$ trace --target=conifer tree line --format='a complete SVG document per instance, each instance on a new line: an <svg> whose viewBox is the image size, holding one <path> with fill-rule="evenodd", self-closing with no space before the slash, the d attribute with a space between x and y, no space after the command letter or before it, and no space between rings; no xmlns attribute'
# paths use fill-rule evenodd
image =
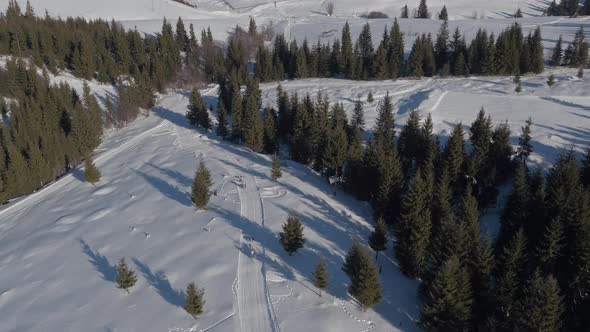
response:
<svg viewBox="0 0 590 332"><path fill-rule="evenodd" d="M30 193L61 176L73 167L80 164L85 158L89 161L87 167L87 177L90 182L98 182L100 175L89 158L94 149L101 141L103 118L99 104L86 84L81 95L64 83L58 84L51 84L47 75L38 75L36 70L29 70L22 60L8 61L6 69L0 69L0 104L5 121L0 122L0 204L11 198Z"/></svg>
<svg viewBox="0 0 590 332"><path fill-rule="evenodd" d="M315 77L341 77L358 80L379 79L395 79L401 77L411 77L459 75L507 75L542 72L544 68L544 58L541 32L539 27L527 35L523 34L521 26L517 23L503 31L498 36L481 29L469 44L459 30L449 31L447 19L443 21L437 35L426 34L418 35L413 45L408 59L404 58L405 37L396 19L389 30L387 26L376 49L373 45L373 38L369 24L365 24L357 40L353 43L348 22L343 27L340 38L331 43L323 44L319 42L312 45L305 39L299 45L295 39L288 44L283 34L277 35L271 51L260 47L256 59L255 76L261 81L283 80L285 77L293 79ZM575 38L583 38L583 34Z"/></svg>

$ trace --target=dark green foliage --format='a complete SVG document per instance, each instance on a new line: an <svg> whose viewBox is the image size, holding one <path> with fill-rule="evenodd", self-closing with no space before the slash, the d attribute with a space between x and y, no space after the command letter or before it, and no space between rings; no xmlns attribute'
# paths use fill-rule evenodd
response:
<svg viewBox="0 0 590 332"><path fill-rule="evenodd" d="M364 309L368 309L381 301L382 286L379 280L378 271L371 259L365 248L361 247L359 243L355 240L352 247L347 254L343 269L350 279L350 283L348 289L349 293L355 298Z"/></svg>
<svg viewBox="0 0 590 332"><path fill-rule="evenodd" d="M221 98L218 107L218 122L216 131L217 135L224 139L225 139L229 136L230 132L228 125L227 113L226 108Z"/></svg>
<svg viewBox="0 0 590 332"><path fill-rule="evenodd" d="M447 10L446 5L443 5L443 7L438 17L439 20L444 20L444 21L448 20L448 14Z"/></svg>
<svg viewBox="0 0 590 332"><path fill-rule="evenodd" d="M495 273L496 277L495 295L496 307L496 314L501 325L509 329L514 329L516 322L515 308L520 298L520 292L524 284L524 275L527 264L526 239L522 228L515 233L510 241L505 246L501 248Z"/></svg>
<svg viewBox="0 0 590 332"><path fill-rule="evenodd" d="M464 133L463 128L461 123L458 123L452 131L446 146L443 153L443 162L449 173L449 177L452 182L456 181L461 173L465 157L465 150Z"/></svg>
<svg viewBox="0 0 590 332"><path fill-rule="evenodd" d="M242 124L242 128L244 140L244 144L255 152L260 152L264 147L264 140L265 130L263 122L260 116L261 100L261 93L259 87L259 81L251 79L247 82L244 100ZM268 142L271 147L274 143L274 137L272 137L272 141ZM272 129L268 128L269 130L268 135L273 136ZM270 115L269 122L274 120L274 115Z"/></svg>
<svg viewBox="0 0 590 332"><path fill-rule="evenodd" d="M265 153L270 154L274 154L278 148L277 119L276 113L274 109L270 108L265 108L263 118L263 149Z"/></svg>
<svg viewBox="0 0 590 332"><path fill-rule="evenodd" d="M527 174L526 167L521 163L517 168L515 175L512 192L509 197L501 217L501 226L496 245L498 251L502 250L510 238L521 228L525 227L528 216L528 207L530 194L528 186L526 182Z"/></svg>
<svg viewBox="0 0 590 332"><path fill-rule="evenodd" d="M526 125L522 127L522 131L519 140L519 146L517 150L517 154L516 159L524 165L526 165L527 160L531 153L533 149L531 143L532 138L531 137L531 128L533 124L532 119L530 118L526 121Z"/></svg>
<svg viewBox="0 0 590 332"><path fill-rule="evenodd" d="M563 250L565 246L564 241L565 236L564 231L564 227L559 218L557 218L547 225L541 238L537 245L536 252L536 256L540 266L545 273L556 273L557 263L563 254Z"/></svg>
<svg viewBox="0 0 590 332"><path fill-rule="evenodd" d="M278 179L282 176L281 166L280 161L277 154L275 154L274 156L273 154L272 167L271 174L271 178L276 181Z"/></svg>
<svg viewBox="0 0 590 332"><path fill-rule="evenodd" d="M419 6L416 12L415 18L419 18L424 19L430 18L430 14L428 11L427 5L426 4L426 0L420 0Z"/></svg>
<svg viewBox="0 0 590 332"><path fill-rule="evenodd" d="M282 227L282 231L279 233L280 237L280 243L290 256L298 250L303 248L305 240L303 234L303 226L301 222L298 217L294 216L289 216L285 222Z"/></svg>
<svg viewBox="0 0 590 332"><path fill-rule="evenodd" d="M522 18L523 16L522 12L520 8L518 8L514 15L515 18Z"/></svg>
<svg viewBox="0 0 590 332"><path fill-rule="evenodd" d="M90 157L87 157L85 161L85 165L84 176L86 180L90 183L94 185L96 183L100 181L101 175L100 171L97 169L92 160Z"/></svg>
<svg viewBox="0 0 590 332"><path fill-rule="evenodd" d="M588 64L589 54L589 44L586 40L583 26L582 25L576 33L571 45L565 51L563 60L564 64L574 68L579 67L586 67Z"/></svg>
<svg viewBox="0 0 590 332"><path fill-rule="evenodd" d="M210 188L212 183L209 170L206 167L203 161L200 161L199 166L196 171L195 176L193 180L192 187L191 199L194 205L199 209L205 209L209 201L210 197Z"/></svg>
<svg viewBox="0 0 590 332"><path fill-rule="evenodd" d="M543 278L539 270L536 270L530 278L524 290L523 296L516 309L518 313L518 327L524 331L559 331L563 323L563 315L564 311L562 297L557 280L551 275Z"/></svg>
<svg viewBox="0 0 590 332"><path fill-rule="evenodd" d="M561 34L553 50L551 61L552 65L557 66L561 65L562 61L563 54L562 41L562 37Z"/></svg>
<svg viewBox="0 0 590 332"><path fill-rule="evenodd" d="M373 95L371 90L369 90L367 97L367 99L366 99L368 103L370 103L374 102L374 100Z"/></svg>
<svg viewBox="0 0 590 332"><path fill-rule="evenodd" d="M198 89L194 88L192 92L191 97L190 103L188 106L188 110L186 116L190 124L194 126L198 126L203 128L207 130L211 129L212 124L209 115L209 113L205 104Z"/></svg>
<svg viewBox="0 0 590 332"><path fill-rule="evenodd" d="M137 278L134 271L129 268L126 263L124 258L121 258L116 268L117 273L116 278L117 287L124 290L128 293L130 288L134 286L137 281Z"/></svg>
<svg viewBox="0 0 590 332"><path fill-rule="evenodd" d="M406 6L405 4L402 8L400 18L404 19L405 17L405 19L409 18L409 12L407 4Z"/></svg>
<svg viewBox="0 0 590 332"><path fill-rule="evenodd" d="M203 313L204 309L205 300L204 299L204 289L196 287L195 283L191 282L187 287L186 291L184 309L195 319L197 319L199 315Z"/></svg>
<svg viewBox="0 0 590 332"><path fill-rule="evenodd" d="M551 87L555 84L555 77L552 73L548 78L547 80L547 84L550 88Z"/></svg>
<svg viewBox="0 0 590 332"><path fill-rule="evenodd" d="M578 69L577 76L578 78L582 79L584 76L584 70L582 66L581 65Z"/></svg>
<svg viewBox="0 0 590 332"><path fill-rule="evenodd" d="M376 259L379 252L387 250L387 227L383 220L384 219L379 218L376 223L374 231L370 234L369 239L369 244L371 248L375 251L376 255Z"/></svg>
<svg viewBox="0 0 590 332"><path fill-rule="evenodd" d="M400 217L398 221L394 226L394 231L396 240L394 248L396 257L400 266L401 271L408 276L419 277L424 273L427 266L427 251L431 234L431 216L430 207L426 203L426 189L421 170L418 170L408 190L403 197L401 208Z"/></svg>
<svg viewBox="0 0 590 332"><path fill-rule="evenodd" d="M314 270L313 275L313 282L314 286L318 288L320 291L319 295L321 298L322 294L322 290L327 288L329 283L329 277L323 257L320 257L320 259L317 264Z"/></svg>
<svg viewBox="0 0 590 332"><path fill-rule="evenodd" d="M427 291L425 300L421 310L420 324L426 331L459 331L468 330L471 313L471 308L473 300L470 290L469 279L466 272L461 266L459 258L452 256L445 261L435 276L432 284Z"/></svg>

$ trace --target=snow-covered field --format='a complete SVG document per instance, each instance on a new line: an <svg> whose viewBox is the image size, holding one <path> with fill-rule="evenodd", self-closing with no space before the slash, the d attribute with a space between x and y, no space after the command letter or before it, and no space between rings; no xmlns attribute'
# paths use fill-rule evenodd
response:
<svg viewBox="0 0 590 332"><path fill-rule="evenodd" d="M171 0L104 0L98 1L78 0L74 6L70 0L30 0L38 14L43 14L46 7L50 15L63 17L72 16L80 16L91 18L115 19L129 29L137 28L141 32L151 34L161 31L162 19L165 17L175 23L178 17L182 17L186 24L193 24L197 33L204 28L210 27L216 40L223 41L235 25L247 26L250 17L254 17L259 25L272 25L277 33L285 33L286 38L301 40L306 37L312 44L319 39L326 42L339 38L341 29L346 21L350 22L353 39L357 36L365 23L370 21L374 43L379 42L385 26L391 26L393 17L399 17L401 7L407 3L410 9L417 7L420 0L411 1L401 0L345 0L335 1L335 11L333 16L327 16L325 6L328 0L280 0L275 2L270 0L190 0L197 8L190 7ZM566 43L572 40L575 33L582 25L586 27L586 32L590 37L590 17L571 18L561 17L543 17L542 12L549 2L542 0L500 0L496 1L478 0L429 0L428 4L431 12L436 13L446 4L450 18L449 26L452 32L456 27L465 34L467 42L474 37L478 29L483 28L496 34L515 22L519 22L527 32L541 25L544 44L548 53L562 34ZM406 36L406 48L408 52L417 34L426 33L437 34L441 20L402 19L399 24ZM381 10L389 15L390 19L364 19L359 16L369 10ZM509 17L520 7L524 14L524 18L516 19ZM0 0L0 8L6 8L9 0ZM24 9L25 0L18 0ZM472 19L475 11L478 19Z"/></svg>
<svg viewBox="0 0 590 332"><path fill-rule="evenodd" d="M184 93L172 93L163 96L147 118L141 118L125 129L110 133L97 151L96 162L104 177L96 187L86 183L79 169L36 193L12 203L0 212L0 317L3 331L301 331L414 331L418 313L415 282L403 277L393 262L391 249L379 258L383 268L384 300L372 310L363 313L346 294L346 278L340 267L354 237L365 240L372 227L369 207L341 192L334 195L325 181L305 167L284 160L283 177L276 183L269 178L271 162L267 156L258 155L189 127L184 116L188 100ZM431 114L442 140L458 120L468 126L483 105L496 123L507 120L514 132L514 142L526 118L533 116L534 160L542 164L552 161L562 149L572 146L579 152L590 143L590 87L588 81L574 78L575 70L554 70L558 81L551 89L546 86L544 76L523 77L523 93L516 95L510 78L494 77L360 82L326 79L283 82L285 90L314 94L321 89L332 102L343 102L349 111L358 95L363 100L370 89L377 101L365 105L368 129L373 126L379 101L388 91L395 101L397 125L403 124L411 108ZM207 211L197 211L191 205L189 193L194 170L201 159L211 169L216 192ZM306 248L290 258L277 243L281 225L289 214L299 215L305 226ZM182 309L184 288L191 280L206 289L206 311L196 322ZM138 273L139 281L129 294L117 289L114 280L114 264L123 256ZM332 283L322 298L318 296L309 279L314 265L321 255L327 260ZM276 84L266 84L262 87L264 104L274 105ZM216 103L216 88L203 90L206 102ZM243 176L247 185L242 188L234 183L234 176ZM249 238L253 238L254 256L248 248ZM109 90L98 88L99 95Z"/></svg>
<svg viewBox="0 0 590 332"><path fill-rule="evenodd" d="M363 313L346 294L346 278L340 267L354 237L366 240L372 224L370 207L339 191L335 196L325 180L299 164L284 160L283 177L277 182L270 180L270 159L189 127L184 115L188 101L186 93L163 94L153 110L126 128L108 133L94 158L104 178L95 187L85 182L81 168L32 195L20 199L0 209L0 331L153 331L172 332L195 331L286 331L417 331L414 321L419 314L415 282L402 276L393 261L391 247L379 259L384 290L382 303ZM563 149L573 148L581 153L590 143L590 81L575 78L576 70L549 67L544 75L522 77L523 92L516 95L511 77L482 77L362 82L330 79L314 79L281 82L288 92L327 94L331 102L342 102L349 112L357 98L364 100L371 90L376 102L365 104L368 131L374 124L379 102L388 91L395 103L397 126L404 124L410 111L418 108L422 115L431 114L442 143L457 121L469 126L482 106L496 122L509 121L515 145L521 127L529 116L534 120L532 161L547 167ZM112 19L149 34L160 30L163 16L173 20L179 16L199 30L210 25L217 40L222 40L235 24L246 25L250 16L285 33L288 38L334 40L347 19L355 35L366 21L357 16L368 10L381 10L395 17L406 0L342 0L335 3L335 16L325 16L325 0L293 1L243 0L190 0L197 9L169 0L76 0L30 0L40 15L46 7L51 15ZM538 17L546 1L429 0L429 6L434 13L446 2L451 19L451 30L458 26L470 39L480 27L497 33L515 21L506 17L520 7L526 16L518 20L527 31L541 24L547 52L561 34L569 41L581 24L590 31L589 18ZM201 159L211 169L216 194L206 211L197 211L191 205L189 193L194 170ZM278 233L288 214L298 215L305 224L306 248L290 258L278 244ZM206 291L205 313L195 321L182 309L185 287L192 280ZM116 288L114 265L123 256L140 277L129 295ZM332 281L326 293L320 298L309 280L313 267L321 255L325 258ZM407 39L407 50L418 33L438 31L439 20L399 20ZM275 106L276 82L262 85L263 105ZM385 25L391 24L391 19L371 20L374 42L378 42ZM114 93L112 86L89 83L100 100ZM484 228L493 232L498 211L485 215ZM79 90L82 82L65 73L51 80L64 80ZM216 104L215 86L202 91L207 103ZM551 89L545 82L548 75L554 72L557 82ZM235 185L234 176L244 176L246 187ZM254 256L250 254L249 239L253 239ZM474 12L486 19L470 19ZM5 8L9 0L0 0L0 7ZM418 5L418 0L407 3L412 8Z"/></svg>

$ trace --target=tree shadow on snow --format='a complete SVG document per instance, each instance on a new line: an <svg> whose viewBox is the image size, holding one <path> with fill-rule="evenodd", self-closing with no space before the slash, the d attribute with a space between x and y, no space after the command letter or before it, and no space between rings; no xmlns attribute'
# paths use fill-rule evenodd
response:
<svg viewBox="0 0 590 332"><path fill-rule="evenodd" d="M91 247L81 238L79 241L82 247L83 251L88 257L89 262L94 266L97 271L101 273L103 279L110 282L115 282L116 278L116 267L110 263L106 257L102 255L97 251L93 251Z"/></svg>
<svg viewBox="0 0 590 332"><path fill-rule="evenodd" d="M133 257L133 261L145 278L153 288L155 288L159 295L165 300L169 303L175 306L183 306L185 300L184 292L181 290L174 289L163 271L153 271L145 264L138 259Z"/></svg>
<svg viewBox="0 0 590 332"><path fill-rule="evenodd" d="M167 197L185 206L192 206L192 203L188 193L182 190L177 187L170 184L166 181L138 170L135 170L135 172L145 179L148 183L158 190Z"/></svg>
<svg viewBox="0 0 590 332"><path fill-rule="evenodd" d="M175 170L164 168L161 167L152 163L148 162L147 165L159 171L160 171L160 173L165 175L173 179L179 184L185 186L191 186L193 180L180 172Z"/></svg>

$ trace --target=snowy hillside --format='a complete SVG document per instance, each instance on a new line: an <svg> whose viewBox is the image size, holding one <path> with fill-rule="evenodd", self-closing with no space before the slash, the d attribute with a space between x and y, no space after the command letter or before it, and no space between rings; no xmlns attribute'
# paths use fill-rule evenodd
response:
<svg viewBox="0 0 590 332"><path fill-rule="evenodd" d="M270 159L189 128L184 115L188 101L184 94L164 95L147 118L140 119L127 128L110 134L97 152L96 163L104 175L97 187L83 181L82 170L77 170L44 189L4 208L0 213L0 317L4 331L285 331L414 331L418 313L415 282L403 277L393 262L391 249L379 258L383 268L381 279L384 285L383 301L373 309L363 313L346 294L346 278L340 267L354 236L365 240L370 229L371 214L367 206L340 192L334 195L325 181L301 165L285 161L282 178L276 183L270 179ZM562 69L556 72L558 83L550 89L544 83L544 77L523 77L523 93L515 95L510 78L483 78L382 82L352 82L340 80L314 80L283 82L285 90L315 93L320 89L334 102L343 102L349 111L356 96L364 98L370 89L377 101L365 105L369 128L373 125L377 103L388 90L396 102L398 126L404 122L409 110L417 107L424 114L430 112L443 141L450 127L460 120L468 126L481 106L485 107L496 123L507 119L515 135L527 117L533 116L534 160L549 162L563 149L573 145L578 152L590 143L589 82L571 78L575 72ZM211 170L217 196L213 197L208 211L197 211L191 205L189 193L194 170L201 159ZM277 233L289 213L300 216L305 226L306 248L290 258L280 246ZM206 311L196 322L182 309L184 288L191 280L206 289ZM139 281L129 294L117 289L114 282L114 264L122 257L126 257L131 267L138 272ZM325 257L332 280L326 294L320 298L309 280L314 265L320 256ZM275 83L262 86L264 103L274 104ZM216 88L203 91L207 102L216 104ZM236 186L234 176L244 176L245 187ZM251 255L248 244L251 237L255 254Z"/></svg>
<svg viewBox="0 0 590 332"><path fill-rule="evenodd" d="M205 331L215 326L215 331L298 331L305 321L305 329L321 331L391 331L403 323L404 330L411 329L417 314L414 282L402 277L388 257L381 257L385 284L384 301L374 310L362 313L346 295L345 277L339 268L354 236L365 239L369 231L370 213L366 206L341 193L334 197L325 181L298 164L288 163L284 168L284 177L276 183L269 179L270 162L267 158L201 134L188 127L184 114L187 98L181 94L172 94L161 99L149 118L139 120L130 127L110 135L101 147L95 160L103 175L103 180L95 187L81 180L83 171L77 170L48 187L9 206L0 212L0 281L0 308L4 331L119 331L123 330L166 331ZM193 172L199 160L204 160L212 172L216 195L207 212L198 212L191 205L189 193ZM301 217L305 225L306 249L290 258L279 245L277 234L287 215L294 213ZM206 289L206 313L195 322L182 308L183 290L191 280ZM116 288L114 281L114 263L125 256L140 277L138 283L129 295ZM313 266L322 255L326 260L332 279L328 294L319 298L309 280ZM243 176L247 185L243 189L233 183L234 176ZM255 256L250 255L245 238L254 238ZM34 312L36 319L27 319Z"/></svg>
<svg viewBox="0 0 590 332"><path fill-rule="evenodd" d="M410 9L417 7L419 2L375 0L370 1L350 0L335 1L335 14L327 17L325 8L326 0L286 0L274 2L269 0L189 0L198 6L194 8L171 0L135 0L121 1L109 0L99 1L81 0L72 5L71 1L61 0L51 1L50 6L45 0L32 0L31 3L38 12L47 8L50 15L63 17L72 16L91 18L115 19L131 30L135 28L145 33L152 34L161 30L163 17L175 22L178 17L182 17L186 24L193 24L197 32L204 28L210 27L215 39L222 41L236 24L246 26L251 16L255 18L259 25L272 25L277 33L284 32L288 39L300 39L307 38L315 43L318 39L331 42L338 37L345 22L350 21L353 39L359 34L362 26L367 22L371 24L374 42L378 43L385 26L391 26L392 18L400 16L400 8L407 3ZM587 34L590 30L590 17L572 19L563 17L542 17L542 11L547 5L544 1L534 0L525 0L519 1L503 0L499 1L431 0L428 4L431 12L436 13L446 3L451 21L449 25L452 32L457 26L465 35L467 40L472 39L480 27L496 34L516 21L524 27L525 33L541 25L545 48L553 47L559 36L563 35L565 41L569 42L581 25L587 26ZM436 33L440 25L440 20L402 19L400 25L406 36L406 47L408 52L416 35L420 33ZM364 19L359 16L369 10L381 10L389 15L389 19ZM520 19L509 18L520 7L524 13L524 18ZM9 0L0 0L0 8L6 8ZM23 7L26 1L19 0ZM472 19L475 12L478 19Z"/></svg>

